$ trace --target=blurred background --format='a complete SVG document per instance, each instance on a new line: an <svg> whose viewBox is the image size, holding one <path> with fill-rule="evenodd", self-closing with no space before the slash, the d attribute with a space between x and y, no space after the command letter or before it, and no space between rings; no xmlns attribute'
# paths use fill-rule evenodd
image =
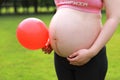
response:
<svg viewBox="0 0 120 80"><path fill-rule="evenodd" d="M49 25L50 21L56 10L56 8L53 0L0 0L0 80L57 80L56 75L54 68L54 59L53 61L54 56L53 52L50 54L45 54L40 50L29 50L21 46L17 40L16 35L16 30L18 26L18 25L22 20L26 18L33 17L38 18L45 22L49 29ZM108 68L108 72L106 78L106 80L119 80L120 78L119 69L120 71L120 61L119 63L120 57L120 25L118 25L118 28L112 38L108 43L106 46L107 46L107 52L109 64ZM103 8L102 13L103 16L102 19L103 24L105 23L106 19L105 15L105 11Z"/></svg>
<svg viewBox="0 0 120 80"><path fill-rule="evenodd" d="M53 0L0 0L0 14L23 14L28 13L26 14L31 13L47 13L54 12L55 11L55 7L54 2Z"/></svg>

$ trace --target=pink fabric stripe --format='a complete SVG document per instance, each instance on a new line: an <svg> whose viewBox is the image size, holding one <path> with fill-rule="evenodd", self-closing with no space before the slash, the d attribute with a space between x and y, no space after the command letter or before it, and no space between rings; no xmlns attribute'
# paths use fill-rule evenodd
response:
<svg viewBox="0 0 120 80"><path fill-rule="evenodd" d="M61 8L70 8L82 11L96 13L101 13L101 11L103 4L101 0L55 0L55 3L58 9Z"/></svg>

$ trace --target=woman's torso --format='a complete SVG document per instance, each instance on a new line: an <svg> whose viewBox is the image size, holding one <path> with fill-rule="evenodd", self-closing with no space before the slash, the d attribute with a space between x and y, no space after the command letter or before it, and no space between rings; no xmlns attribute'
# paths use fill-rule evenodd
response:
<svg viewBox="0 0 120 80"><path fill-rule="evenodd" d="M71 54L76 51L80 49L86 48L90 48L91 46L94 42L99 34L99 33L101 30L102 25L101 22L101 15L97 13L93 13L81 11L74 9L68 8L70 7L64 7L66 8L62 8L58 9L56 13L53 17L51 21L49 30L50 32L50 40L52 47L58 54L59 55L65 57L69 56Z"/></svg>

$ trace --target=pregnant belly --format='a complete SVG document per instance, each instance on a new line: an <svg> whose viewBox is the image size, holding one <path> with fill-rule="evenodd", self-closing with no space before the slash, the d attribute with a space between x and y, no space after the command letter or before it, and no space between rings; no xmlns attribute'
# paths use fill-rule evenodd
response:
<svg viewBox="0 0 120 80"><path fill-rule="evenodd" d="M55 52L57 52L57 54L63 57L67 57L68 56L74 52L80 49L88 48L93 44L97 37L101 29L101 25L99 19L97 17L94 18L97 18L98 19L92 19L93 17L92 18L90 17L83 17L84 15L84 13L79 13L81 12L76 13L76 11L74 14L74 11L68 9L68 11L66 10L61 10L57 11L57 12L54 16L51 21L49 30L50 32L50 39L51 45Z"/></svg>

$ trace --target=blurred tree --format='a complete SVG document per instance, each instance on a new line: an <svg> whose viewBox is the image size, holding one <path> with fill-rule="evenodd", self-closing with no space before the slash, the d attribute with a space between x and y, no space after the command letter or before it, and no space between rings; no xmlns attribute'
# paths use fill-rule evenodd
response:
<svg viewBox="0 0 120 80"><path fill-rule="evenodd" d="M17 2L18 1L14 0L13 1L14 12L17 13Z"/></svg>
<svg viewBox="0 0 120 80"><path fill-rule="evenodd" d="M12 4L11 0L4 0L3 8L4 6L6 9L6 13L9 13L9 8Z"/></svg>
<svg viewBox="0 0 120 80"><path fill-rule="evenodd" d="M33 0L34 10L35 13L38 13L37 7L38 9L38 0Z"/></svg>
<svg viewBox="0 0 120 80"><path fill-rule="evenodd" d="M56 5L54 5L54 0L40 0L40 6L42 7L46 7L49 12L49 8Z"/></svg>
<svg viewBox="0 0 120 80"><path fill-rule="evenodd" d="M25 10L23 11L28 13L28 8L30 7L30 3L29 0L21 0L21 4L24 9Z"/></svg>
<svg viewBox="0 0 120 80"><path fill-rule="evenodd" d="M2 5L4 1L5 0L0 0L0 13L1 15L1 11Z"/></svg>

